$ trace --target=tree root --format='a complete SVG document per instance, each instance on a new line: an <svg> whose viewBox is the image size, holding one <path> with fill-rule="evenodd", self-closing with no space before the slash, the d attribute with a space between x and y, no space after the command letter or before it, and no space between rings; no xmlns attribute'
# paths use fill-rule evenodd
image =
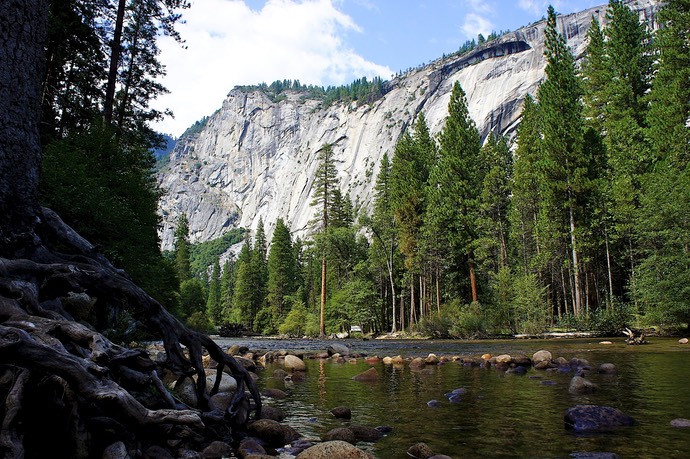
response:
<svg viewBox="0 0 690 459"><path fill-rule="evenodd" d="M77 234L49 209L43 209L36 230L36 246L17 259L0 258L0 365L6 370L0 381L0 394L4 396L0 445L6 457L21 457L24 453L18 419L27 414L22 414L24 391L34 378L58 378L76 395L77 405L85 411L94 412L135 428L157 429L165 436L192 430L198 434L184 436L192 438L208 429L210 423L225 423L237 426L237 419L247 419L237 414L246 407L245 388L250 392L256 417L260 417L261 399L248 371L207 336L188 329L127 277L126 273L117 269L87 241ZM125 310L162 340L167 359L160 364L152 361L146 351L126 348L114 343L95 330L107 326L118 313ZM222 374L225 369L236 379L238 388L227 411L221 415L209 411L209 398L202 358L204 351L217 363L216 381L210 392L217 392ZM158 375L161 366L177 375L196 375L197 409L183 409L167 390ZM133 395L146 390L157 395L156 409L148 408Z"/></svg>

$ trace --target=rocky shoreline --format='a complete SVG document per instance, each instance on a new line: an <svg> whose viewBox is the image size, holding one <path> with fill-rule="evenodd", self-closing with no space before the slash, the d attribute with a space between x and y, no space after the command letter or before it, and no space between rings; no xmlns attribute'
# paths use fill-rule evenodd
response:
<svg viewBox="0 0 690 459"><path fill-rule="evenodd" d="M323 351L309 352L278 350L264 352L233 345L226 350L258 380L258 373L269 367L276 368L269 377L292 382L299 382L309 377L305 360L320 359L341 363L354 363L363 360L371 367L351 378L356 381L378 381L382 366L406 367L413 372L433 372L435 367L451 364L489 369L500 372L537 379L544 385L556 384L548 378L550 374L572 374L567 393L574 395L590 394L599 388L589 377L596 374L617 378L617 368L613 363L603 362L595 365L582 358L566 359L541 349L530 356L521 354L481 355L429 355L425 357L385 356L369 356L352 352L350 348L338 342L332 342ZM363 442L370 446L385 436L396 434L390 426L364 426L350 422L352 415L351 407L344 406L333 407L329 412L333 417L343 421L342 426L334 428L316 438L306 438L285 421L289 414L271 404L271 399L280 399L290 396L280 389L264 389L261 394L265 402L260 419L249 421L245 430L238 427L233 443L215 441L199 452L187 451L181 458L218 458L235 456L245 459L265 459L277 457L283 459L374 458L371 452L361 447ZM563 418L564 429L580 433L610 432L633 425L636 420L614 407L594 405L575 405L565 412ZM191 377L170 381L164 379L174 396L192 408L197 404L194 381ZM216 394L211 394L211 406L222 411L226 409L238 385L230 375L224 373ZM433 451L425 444L411 440L407 452L410 457L422 459L441 459L450 457ZM466 390L460 386L444 394L447 400L428 400L427 407L433 408L445 403L457 403ZM212 387L217 373L210 358L205 358L204 362L209 383L207 387ZM157 360L166 359L163 350L157 345L150 345L149 350ZM589 458L618 458L614 452L588 453ZM673 419L670 425L680 428L690 427L690 419ZM249 413L250 404L248 396L244 408ZM685 345L688 340L682 339L678 342ZM602 340L601 345L612 344ZM103 457L109 459L117 456Z"/></svg>

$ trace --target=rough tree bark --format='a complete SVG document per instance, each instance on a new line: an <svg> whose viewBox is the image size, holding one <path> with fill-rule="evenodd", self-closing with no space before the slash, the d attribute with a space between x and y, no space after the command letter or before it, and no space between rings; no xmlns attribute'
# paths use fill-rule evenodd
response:
<svg viewBox="0 0 690 459"><path fill-rule="evenodd" d="M205 335L189 330L59 218L55 213L38 205L37 193L41 159L38 124L40 113L40 84L47 15L47 0L3 0L0 4L0 423L0 455L9 458L33 457L58 454L64 457L101 457L104 448L121 441L131 457L141 456L150 445L159 445L174 455L185 450L198 450L212 439L231 439L232 429L245 424L250 410L245 388L249 391L258 418L261 408L260 396L247 370ZM151 360L147 351L131 349L112 343L87 320L99 316L99 323L110 322L115 312L125 310L163 341L167 357L161 362ZM166 373L175 377L197 376L196 388L198 407L184 406L167 391L159 376ZM218 390L223 370L237 379L238 388L227 410L210 410L209 397ZM207 391L202 355L206 353L218 364L214 387Z"/></svg>

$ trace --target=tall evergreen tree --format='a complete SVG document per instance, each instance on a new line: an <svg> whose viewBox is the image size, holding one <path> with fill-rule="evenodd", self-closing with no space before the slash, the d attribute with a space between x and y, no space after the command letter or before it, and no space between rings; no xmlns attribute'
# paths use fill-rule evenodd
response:
<svg viewBox="0 0 690 459"><path fill-rule="evenodd" d="M313 184L314 198L312 202L312 206L318 206L320 215L319 218L319 230L323 236L328 233L330 218L329 211L332 204L335 191L338 187L337 171L335 165L333 147L329 144L324 144L318 151L318 164ZM327 255L324 251L321 255L321 289L320 312L320 337L325 336L325 309L327 294Z"/></svg>
<svg viewBox="0 0 690 459"><path fill-rule="evenodd" d="M279 218L276 223L270 250L268 257L268 302L277 322L282 321L289 311L287 297L294 294L296 290L295 281L295 269L297 264L295 258L295 254L291 238L290 230L285 224L282 218Z"/></svg>
<svg viewBox="0 0 690 459"><path fill-rule="evenodd" d="M670 320L690 323L690 308L687 300L690 286L690 248L690 226L688 216L690 205L690 129L687 124L690 117L690 15L690 2L683 0L669 0L659 13L659 20L662 26L657 33L658 59L650 96L650 107L647 119L648 126L647 133L651 146L653 165L650 171L642 180L639 217L636 225L637 240L642 258L633 285L634 298L651 313L655 313L660 320Z"/></svg>
<svg viewBox="0 0 690 459"><path fill-rule="evenodd" d="M548 9L545 44L545 55L547 60L546 73L547 77L538 90L545 176L542 189L544 193L546 212L542 214L551 224L549 235L554 244L556 259L560 258L559 269L568 266L568 276L572 281L563 284L572 284L572 312L579 316L584 310L581 242L584 226L579 204L586 192L589 166L589 162L583 153L583 117L581 101L581 86L575 68L574 58L563 37L558 31L555 11L551 5Z"/></svg>
<svg viewBox="0 0 690 459"><path fill-rule="evenodd" d="M466 266L470 287L470 300L474 303L479 302L479 297L476 276L476 262L475 251L477 247L480 200L484 175L480 154L481 144L479 133L469 114L465 93L457 81L453 87L448 108L449 113L444 128L439 136L440 148L440 158L436 167L432 170L431 183L431 202L430 213L437 235L448 238L449 253L455 263L460 262Z"/></svg>

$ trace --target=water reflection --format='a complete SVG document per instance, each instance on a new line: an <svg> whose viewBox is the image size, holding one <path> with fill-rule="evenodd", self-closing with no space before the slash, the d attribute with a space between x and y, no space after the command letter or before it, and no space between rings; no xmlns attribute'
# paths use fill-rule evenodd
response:
<svg viewBox="0 0 690 459"><path fill-rule="evenodd" d="M530 356L538 349L549 349L556 356L585 358L595 367L606 362L615 363L618 375L591 374L587 377L599 387L593 394L575 396L568 393L568 384L574 373L530 371L524 376L505 374L494 369L463 366L452 362L434 367L432 371L411 371L409 366L399 367L374 364L381 378L373 383L356 382L351 377L371 367L361 358L354 364L338 364L328 360L307 360L307 379L286 387L284 381L272 377L273 365L260 374L259 385L281 388L290 394L285 400L265 400L265 404L280 406L288 415L285 421L307 437L318 437L328 430L348 424L331 416L329 410L341 404L352 408L352 423L372 426L389 425L395 430L376 444L360 444L382 459L406 457L407 448L418 441L426 442L436 453L454 457L565 458L575 452L612 452L624 457L682 458L690 449L690 430L671 428L670 421L677 417L690 418L690 346L679 346L674 339L654 339L650 345L635 347L616 342L612 346L600 345L597 340L578 340L461 342L453 341L393 342L361 341L346 342L354 351L372 355L426 356L430 352L440 355L523 354ZM637 425L608 434L578 435L564 430L563 413L568 407L585 403L607 405L621 409L636 419ZM329 342L283 342L258 340L254 342L234 341L258 350L287 349L324 350ZM457 403L452 403L444 394L458 388L466 389ZM426 403L433 399L440 401L439 408L429 408Z"/></svg>

